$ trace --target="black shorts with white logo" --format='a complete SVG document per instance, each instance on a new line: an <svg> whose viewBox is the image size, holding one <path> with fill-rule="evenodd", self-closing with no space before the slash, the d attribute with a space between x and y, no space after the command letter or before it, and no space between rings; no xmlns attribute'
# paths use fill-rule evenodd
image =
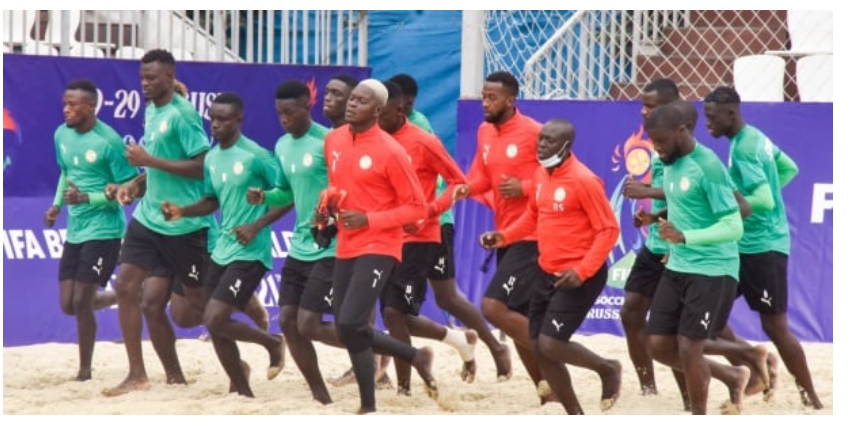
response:
<svg viewBox="0 0 852 428"><path fill-rule="evenodd" d="M711 276L676 272L666 269L663 274L657 290L653 298L646 330L648 335L678 335L698 340L716 338L724 327L731 312L736 293L737 281L731 276Z"/></svg>
<svg viewBox="0 0 852 428"><path fill-rule="evenodd" d="M333 299L332 287L335 262L335 257L322 258L315 261L302 261L288 256L282 267L279 291L279 306L295 306L315 313L328 314L332 313Z"/></svg>
<svg viewBox="0 0 852 428"><path fill-rule="evenodd" d="M512 310L527 315L529 308L529 302L538 267L537 260L539 256L537 241L520 241L498 250L497 257L497 269L489 284L484 296L503 302Z"/></svg>
<svg viewBox="0 0 852 428"><path fill-rule="evenodd" d="M185 234L172 236L161 234L149 229L133 218L128 227L121 249L120 258L120 263L132 264L143 268L149 272L172 272L186 287L202 287L208 247L207 228L202 229Z"/></svg>
<svg viewBox="0 0 852 428"><path fill-rule="evenodd" d="M608 270L605 262L598 271L584 282L577 288L572 288L568 286L561 286L557 289L553 286L560 277L545 272L539 268L531 297L529 313L529 334L531 339L535 339L540 335L551 337L567 343L584 321L589 311L606 285Z"/></svg>
<svg viewBox="0 0 852 428"><path fill-rule="evenodd" d="M439 245L435 260L428 272L428 278L430 281L455 279L454 237L454 223L441 224L441 242Z"/></svg>
<svg viewBox="0 0 852 428"><path fill-rule="evenodd" d="M779 252L772 251L764 253L748 254L740 254L740 281L737 295L743 295L749 306L753 311L769 315L786 313L788 302L788 278L787 274L788 260L788 255Z"/></svg>
<svg viewBox="0 0 852 428"><path fill-rule="evenodd" d="M75 244L67 241L64 245L59 267L59 281L73 280L80 283L95 284L105 288L117 264L119 251L121 247L121 239L107 239L105 240L93 240Z"/></svg>
<svg viewBox="0 0 852 428"><path fill-rule="evenodd" d="M665 268L665 266L662 262L663 255L658 255L651 252L647 247L643 246L635 260L625 284L625 291L630 292L637 293L647 297L652 298Z"/></svg>
<svg viewBox="0 0 852 428"><path fill-rule="evenodd" d="M427 276L432 267L429 261L434 260L440 244L432 242L410 242L403 244L402 252L402 263L394 271L388 286L384 290L381 296L381 307L384 308L388 306L408 315L419 315L422 304L426 299Z"/></svg>
<svg viewBox="0 0 852 428"><path fill-rule="evenodd" d="M223 266L211 261L208 268L205 281L210 290L212 290L211 298L231 305L243 311L268 270L263 264L257 261L235 261Z"/></svg>

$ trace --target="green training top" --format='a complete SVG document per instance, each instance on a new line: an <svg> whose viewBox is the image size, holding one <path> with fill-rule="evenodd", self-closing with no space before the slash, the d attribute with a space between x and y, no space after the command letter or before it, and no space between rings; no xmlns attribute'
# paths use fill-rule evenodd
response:
<svg viewBox="0 0 852 428"><path fill-rule="evenodd" d="M655 222L650 225L648 230L649 234L645 242L645 246L653 253L659 255L665 254L669 248L669 243L660 238L659 233L659 223ZM663 185L664 165L654 151L652 156L651 167L652 176L650 186L653 188L658 188L662 189ZM666 208L666 201L653 198L651 198L651 209L652 213L656 213Z"/></svg>
<svg viewBox="0 0 852 428"><path fill-rule="evenodd" d="M314 122L305 134L299 138L295 138L290 134L286 134L279 138L275 147L275 155L281 170L275 186L293 194L296 217L288 255L300 261L312 261L335 256L336 246L336 238L328 248L319 248L310 232L315 208L319 200L320 192L328 187L328 170L324 155L324 139L330 130Z"/></svg>
<svg viewBox="0 0 852 428"><path fill-rule="evenodd" d="M168 104L158 107L151 102L146 106L145 117L145 148L152 156L174 161L188 160L209 150L210 144L200 116L189 101L176 94ZM172 236L185 234L196 231L208 226L209 220L202 218L183 219L182 221L170 222L166 221L161 211L161 202L168 201L180 206L190 205L201 199L204 184L203 180L183 177L155 168L147 168L147 190L134 212L133 217L148 228L159 233Z"/></svg>
<svg viewBox="0 0 852 428"><path fill-rule="evenodd" d="M217 197L220 207L220 232L210 259L223 267L235 261L258 261L264 264L267 269L272 269L271 234L269 225L259 231L252 241L245 245L239 244L233 231L237 227L252 224L264 215L268 208L262 205L253 205L248 203L246 196L248 189L253 187L270 188L275 181L277 173L271 153L245 136L241 136L233 146L223 150L219 144L211 149L204 162L204 195Z"/></svg>
<svg viewBox="0 0 852 428"><path fill-rule="evenodd" d="M782 196L779 176L775 160L781 150L761 131L750 125L745 125L731 140L731 146L728 164L730 175L737 189L744 195L750 195L759 185L768 184L774 201L774 209L762 212L754 212L743 220L743 236L739 242L739 252L747 254L753 254L774 251L789 254L791 245L790 231Z"/></svg>
<svg viewBox="0 0 852 428"><path fill-rule="evenodd" d="M678 159L673 164L664 166L663 187L668 208L668 221L680 231L705 229L718 222L720 218L740 210L734 195L734 185L723 164L713 151L696 142L695 149L689 154ZM732 241L718 244L706 245L674 244L670 246L671 252L666 268L676 272L718 276L726 275L739 279L739 256L736 242Z"/></svg>
<svg viewBox="0 0 852 428"><path fill-rule="evenodd" d="M129 164L124 154L125 146L122 137L111 127L97 118L94 128L86 133L79 133L73 128L63 124L58 127L54 134L55 149L57 162L63 175L84 193L102 193L107 184L127 182L138 174L136 168ZM126 227L126 218L122 207L115 203L99 206L84 204L69 205L66 241L77 244L93 240L118 239L123 238Z"/></svg>

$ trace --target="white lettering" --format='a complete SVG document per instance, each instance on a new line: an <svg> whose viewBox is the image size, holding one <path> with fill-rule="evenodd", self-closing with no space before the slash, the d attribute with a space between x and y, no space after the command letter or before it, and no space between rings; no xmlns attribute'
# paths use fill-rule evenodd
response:
<svg viewBox="0 0 852 428"><path fill-rule="evenodd" d="M586 319L597 319L616 320L620 320L620 314L619 310L611 308L592 308L587 314Z"/></svg>
<svg viewBox="0 0 852 428"><path fill-rule="evenodd" d="M267 274L260 283L257 289L257 294L264 306L278 306L280 274Z"/></svg>
<svg viewBox="0 0 852 428"><path fill-rule="evenodd" d="M619 268L615 268L611 269L611 281L626 281L632 268L626 267L621 267Z"/></svg>
<svg viewBox="0 0 852 428"><path fill-rule="evenodd" d="M833 183L815 183L812 198L811 223L820 224L824 222L825 211L833 210Z"/></svg>
<svg viewBox="0 0 852 428"><path fill-rule="evenodd" d="M32 230L26 230L25 232L27 255L25 256L29 259L34 258L44 259L46 256L35 234Z"/></svg>
<svg viewBox="0 0 852 428"><path fill-rule="evenodd" d="M624 302L624 296L609 296L601 295L596 299L595 303L596 305L617 306L622 306Z"/></svg>
<svg viewBox="0 0 852 428"><path fill-rule="evenodd" d="M278 232L274 231L271 231L272 253L273 258L286 258L290 247L291 247L292 231L282 231Z"/></svg>
<svg viewBox="0 0 852 428"><path fill-rule="evenodd" d="M60 232L52 229L44 229L43 232L46 243L47 248L51 258L53 259L57 259L61 258L62 253L63 249L63 244L64 240Z"/></svg>

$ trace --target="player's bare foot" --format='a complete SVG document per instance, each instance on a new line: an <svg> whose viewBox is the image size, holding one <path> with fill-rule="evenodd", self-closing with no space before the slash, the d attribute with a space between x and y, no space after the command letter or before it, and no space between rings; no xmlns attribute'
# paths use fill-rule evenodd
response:
<svg viewBox="0 0 852 428"><path fill-rule="evenodd" d="M91 380L91 378L92 380L91 369L80 369L75 379L77 381L84 381Z"/></svg>
<svg viewBox="0 0 852 428"><path fill-rule="evenodd" d="M799 392L802 404L806 407L813 407L816 411L825 408L815 392L811 392L807 391L804 387L796 383L796 386Z"/></svg>
<svg viewBox="0 0 852 428"><path fill-rule="evenodd" d="M365 415L369 414L374 413L377 411L376 407L372 406L374 407L360 407L356 412L357 415Z"/></svg>
<svg viewBox="0 0 852 428"><path fill-rule="evenodd" d="M507 381L512 378L513 373L512 370L512 360L511 349L504 344L499 344L500 349L492 354L494 359L497 375L497 381L502 382Z"/></svg>
<svg viewBox="0 0 852 428"><path fill-rule="evenodd" d="M267 379L270 380L274 379L283 370L285 363L285 358L284 358L286 347L286 343L281 335L273 335L278 343L274 346L268 349L270 358L270 365L267 372Z"/></svg>
<svg viewBox="0 0 852 428"><path fill-rule="evenodd" d="M338 377L327 380L329 384L336 387L340 387L345 385L352 384L356 382L356 380L353 369L351 367Z"/></svg>
<svg viewBox="0 0 852 428"><path fill-rule="evenodd" d="M397 386L397 395L410 397L411 395L410 385L406 384L401 384Z"/></svg>
<svg viewBox="0 0 852 428"><path fill-rule="evenodd" d="M752 371L749 381L745 389L745 395L750 396L762 392L767 389L770 383L768 367L768 351L764 345L758 345L753 347L749 354L749 365Z"/></svg>
<svg viewBox="0 0 852 428"><path fill-rule="evenodd" d="M109 397L113 397L123 395L135 391L141 391L150 389L150 383L146 376L142 378L134 379L127 378L122 383L115 387L111 388L106 388L102 390L102 395Z"/></svg>
<svg viewBox="0 0 852 428"><path fill-rule="evenodd" d="M763 392L763 400L766 402L770 401L774 395L776 388L777 384L778 370L778 357L773 353L769 353L767 356L767 367L769 382L767 388Z"/></svg>
<svg viewBox="0 0 852 428"><path fill-rule="evenodd" d="M247 362L243 360L240 360L246 380L250 379L251 368ZM231 380L229 387L229 391L227 392L232 393L237 392L237 388Z"/></svg>
<svg viewBox="0 0 852 428"><path fill-rule="evenodd" d="M387 373L388 372L384 372L381 377L378 377L375 381L375 388L379 390L393 390L393 383Z"/></svg>
<svg viewBox="0 0 852 428"><path fill-rule="evenodd" d="M537 385L536 392L540 399L540 405L543 406L548 403L553 402L559 403L560 401L558 397L555 393L551 388L549 384L546 380L540 380Z"/></svg>
<svg viewBox="0 0 852 428"><path fill-rule="evenodd" d="M473 383L476 375L476 362L474 357L468 361L463 362L461 373L461 380L467 383ZM472 330L465 331L466 342L469 347L467 351L471 355L475 355L475 349L478 338L476 332Z"/></svg>
<svg viewBox="0 0 852 428"><path fill-rule="evenodd" d="M607 360L607 367L605 371L600 374L602 386L602 393L600 405L601 411L605 412L613 408L619 398L622 380L622 367L619 361L615 360Z"/></svg>
<svg viewBox="0 0 852 428"><path fill-rule="evenodd" d="M166 372L166 385L187 385L188 383L182 371L179 367L174 368L170 369Z"/></svg>
<svg viewBox="0 0 852 428"><path fill-rule="evenodd" d="M751 370L746 366L737 366L732 368L736 371L736 375L729 380L724 381L729 390L729 400L723 403L720 407L720 414L725 415L737 415L741 414L742 399L745 397L745 389L751 376Z"/></svg>
<svg viewBox="0 0 852 428"><path fill-rule="evenodd" d="M411 364L413 368L415 368L424 383L424 388L429 398L436 399L438 398L438 385L432 374L433 352L430 347L424 347L418 349L414 359Z"/></svg>

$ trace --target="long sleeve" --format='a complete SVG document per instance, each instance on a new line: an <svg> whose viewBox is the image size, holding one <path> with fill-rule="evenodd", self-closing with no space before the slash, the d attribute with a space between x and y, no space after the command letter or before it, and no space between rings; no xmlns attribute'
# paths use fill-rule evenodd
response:
<svg viewBox="0 0 852 428"><path fill-rule="evenodd" d="M781 187L784 188L797 174L798 176L799 169L795 161L782 151L778 150L775 160Z"/></svg>
<svg viewBox="0 0 852 428"><path fill-rule="evenodd" d="M580 279L584 281L596 273L605 262L610 252L617 241L619 234L619 228L611 207L604 193L602 186L595 186L590 183L577 190L580 203L583 209L587 213L591 226L595 233L593 242L590 248L575 269Z"/></svg>
<svg viewBox="0 0 852 428"><path fill-rule="evenodd" d="M707 228L695 230L683 231L685 239L685 245L709 245L740 240L743 233L743 224L739 212L735 212L724 216L717 222Z"/></svg>
<svg viewBox="0 0 852 428"><path fill-rule="evenodd" d="M374 228L399 228L406 224L412 223L427 217L427 208L424 195L416 176L409 163L403 164L408 161L397 159L388 163L388 178L390 182L397 183L394 188L399 205L392 209L367 213L369 227Z"/></svg>

